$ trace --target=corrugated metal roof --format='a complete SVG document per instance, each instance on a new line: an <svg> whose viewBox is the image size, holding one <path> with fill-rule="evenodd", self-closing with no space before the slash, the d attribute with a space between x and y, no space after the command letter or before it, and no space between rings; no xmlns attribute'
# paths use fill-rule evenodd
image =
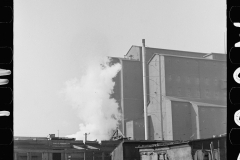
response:
<svg viewBox="0 0 240 160"><path fill-rule="evenodd" d="M177 140L175 141L165 143L161 143L149 145L143 145L135 148L143 149L146 148L146 149L149 148L160 147L164 147L176 145L182 145L187 144L191 142L204 141L213 140L217 139L226 138L226 134L222 134L224 135L220 135L216 137L201 139L192 140L184 141Z"/></svg>
<svg viewBox="0 0 240 160"><path fill-rule="evenodd" d="M28 137L18 136L14 136L14 140L48 140L48 138L46 137Z"/></svg>
<svg viewBox="0 0 240 160"><path fill-rule="evenodd" d="M81 150L85 150L85 148L79 147L81 146L73 145L73 148Z"/></svg>
<svg viewBox="0 0 240 160"><path fill-rule="evenodd" d="M158 147L163 146L163 147L167 146L176 145L186 144L190 141L183 141L178 140L174 141L162 143L160 143L149 145L143 145L135 148L147 148Z"/></svg>
<svg viewBox="0 0 240 160"><path fill-rule="evenodd" d="M89 149L99 150L101 149L88 145L85 146Z"/></svg>

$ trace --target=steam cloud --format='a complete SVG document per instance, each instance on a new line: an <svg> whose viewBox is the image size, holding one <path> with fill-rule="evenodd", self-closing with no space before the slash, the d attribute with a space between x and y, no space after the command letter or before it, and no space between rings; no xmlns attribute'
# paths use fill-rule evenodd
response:
<svg viewBox="0 0 240 160"><path fill-rule="evenodd" d="M84 133L89 133L87 140L108 140L113 131L117 126L120 119L120 113L118 109L118 105L115 99L110 98L110 94L113 92L113 88L115 84L112 80L117 74L121 69L121 65L117 64L109 66L109 60L101 65L98 63L93 64L87 69L85 74L79 79L81 80L76 79L66 82L66 87L64 91L67 99L73 107L77 109L79 118L81 122L79 125L79 131L74 134L65 137L70 137L75 138L80 140L84 140Z"/></svg>

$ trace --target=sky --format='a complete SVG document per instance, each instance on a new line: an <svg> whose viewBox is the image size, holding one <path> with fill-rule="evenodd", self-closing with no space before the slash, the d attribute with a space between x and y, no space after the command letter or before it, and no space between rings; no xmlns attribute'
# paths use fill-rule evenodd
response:
<svg viewBox="0 0 240 160"><path fill-rule="evenodd" d="M74 98L70 101L66 98L74 92L66 92L69 88L70 82L70 88L75 85L79 87L84 84L84 80L91 75L88 71L92 70L96 71L98 78L104 75L101 80L105 81L114 76L118 70L109 77L105 75L105 71L98 70L97 67L101 59L108 56L117 57L123 57L132 45L140 45L145 38L147 47L208 53L224 53L224 38L226 22L226 2L223 0L186 0L182 1L178 0L120 0L37 0L15 0L14 7L14 136L46 137L49 134L55 134L61 136L73 135L79 133L79 129L84 120L81 116L81 109L74 107ZM111 88L114 84L112 84L105 93L111 92ZM85 93L77 93L80 97ZM91 93L88 98L91 100ZM100 83L95 81L92 83Z"/></svg>

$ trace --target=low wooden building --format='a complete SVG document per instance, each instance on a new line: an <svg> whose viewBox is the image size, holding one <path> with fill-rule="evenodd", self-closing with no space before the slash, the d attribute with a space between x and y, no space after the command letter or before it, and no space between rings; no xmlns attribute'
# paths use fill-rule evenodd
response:
<svg viewBox="0 0 240 160"><path fill-rule="evenodd" d="M111 156L112 154L112 160L140 160L140 155L137 147L141 145L146 145L159 144L167 142L171 142L170 141L148 140L129 140L125 139L112 151Z"/></svg>
<svg viewBox="0 0 240 160"><path fill-rule="evenodd" d="M205 139L192 140L188 141L175 141L166 143L162 143L150 145L145 145L137 147L139 149L139 153L141 158L141 160L200 160L198 159L207 160L225 160L227 159L226 146L226 136L220 136L222 137L217 137Z"/></svg>
<svg viewBox="0 0 240 160"><path fill-rule="evenodd" d="M53 138L47 139L49 138L35 137L14 137L14 160L111 160L110 154L113 150L121 141L102 141L101 144L96 141L88 141L84 144L82 140L78 140L67 138Z"/></svg>

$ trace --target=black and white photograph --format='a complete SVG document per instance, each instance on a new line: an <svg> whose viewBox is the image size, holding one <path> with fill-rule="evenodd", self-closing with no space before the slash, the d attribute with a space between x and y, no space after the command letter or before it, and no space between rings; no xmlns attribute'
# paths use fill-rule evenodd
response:
<svg viewBox="0 0 240 160"><path fill-rule="evenodd" d="M14 108L13 130L14 138L14 160L227 160L227 45L226 12L227 6L225 0L187 0L183 1L177 0L66 0L15 0L14 5Z"/></svg>

